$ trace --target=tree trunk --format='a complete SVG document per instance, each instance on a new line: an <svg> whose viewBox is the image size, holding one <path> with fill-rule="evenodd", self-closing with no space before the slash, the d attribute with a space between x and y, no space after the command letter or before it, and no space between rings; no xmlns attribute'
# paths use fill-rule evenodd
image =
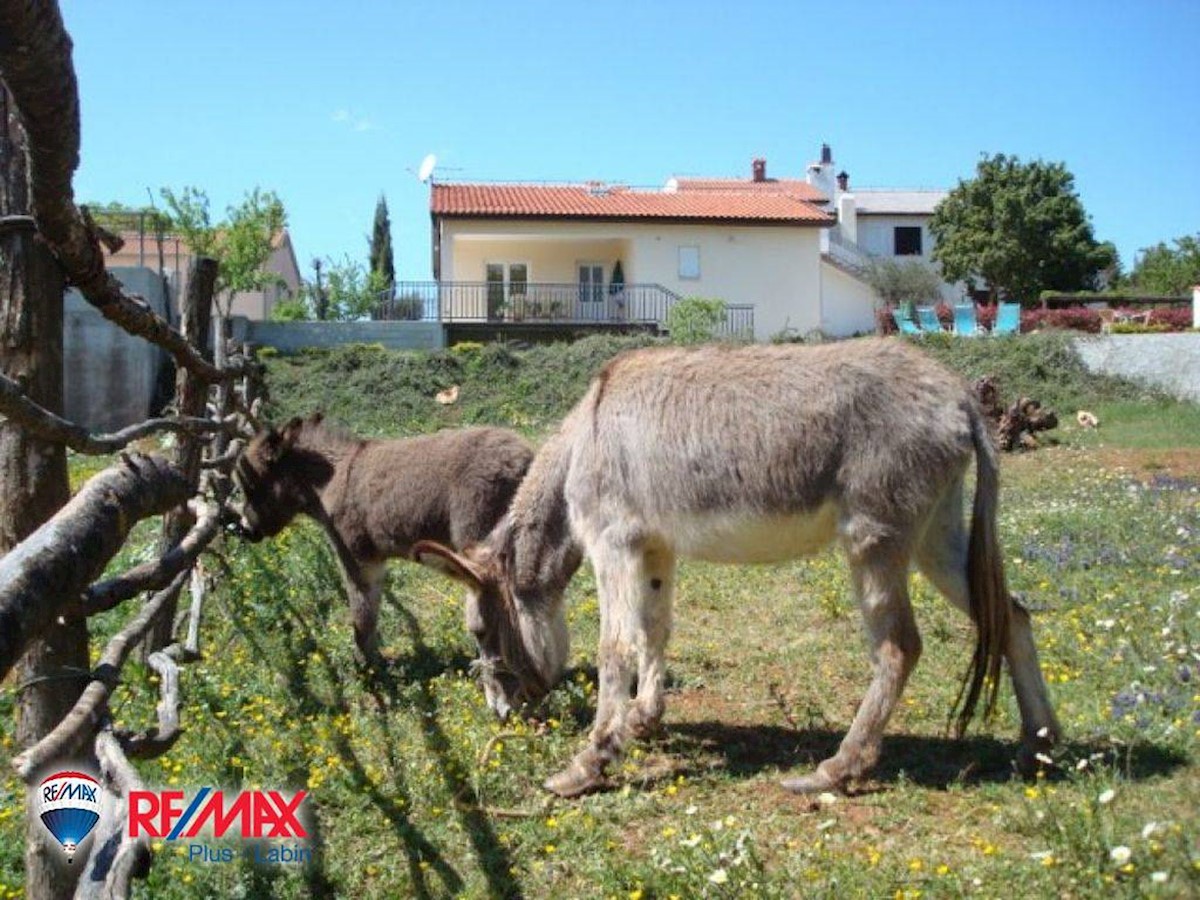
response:
<svg viewBox="0 0 1200 900"><path fill-rule="evenodd" d="M214 289L218 271L217 260L197 256L192 262L188 277L188 288L181 307L181 328L188 341L207 358L206 345L210 335ZM209 391L207 382L182 366L177 368L175 395L176 415L204 417ZM194 492L198 486L203 446L198 438L188 435L180 435L174 460ZM185 504L165 515L159 550L165 554L178 545L196 522L191 513ZM163 612L155 622L141 647L142 660L170 644L177 605L176 599L165 603Z"/></svg>
<svg viewBox="0 0 1200 900"><path fill-rule="evenodd" d="M62 413L62 330L64 278L49 250L28 229L0 230L0 368L9 376L20 381L29 397L50 411ZM30 685L18 695L17 741L27 748L47 734L71 709L81 693L89 664L86 620L56 619L27 650L17 669L17 682ZM0 553L6 553L60 508L70 498L65 448L29 437L17 424L0 421ZM72 896L80 867L72 868L36 814L33 802L36 788L27 792L26 893L31 899ZM0 217L30 214L25 136L6 88L0 88ZM41 602L54 603L60 598L44 596Z"/></svg>

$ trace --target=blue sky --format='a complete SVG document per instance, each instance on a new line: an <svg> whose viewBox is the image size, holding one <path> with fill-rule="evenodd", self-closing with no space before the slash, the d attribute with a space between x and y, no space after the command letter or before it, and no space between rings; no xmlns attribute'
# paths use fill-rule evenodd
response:
<svg viewBox="0 0 1200 900"><path fill-rule="evenodd" d="M1127 268L1139 248L1200 230L1200 3L1190 0L1007 3L933 2L528 2L342 2L61 0L64 19L73 38L82 105L82 163L75 183L79 200L147 204L147 187L205 187L219 211L256 185L281 194L303 271L314 256L364 258L375 202L383 191L391 211L398 278L429 278L428 194L413 173L426 153L437 153L441 177L450 180L604 180L659 186L672 174L748 176L751 157L766 156L769 174L799 176L828 141L839 165L862 187L949 187L971 174L982 153L1002 152L1067 163L1100 240L1113 240Z"/></svg>

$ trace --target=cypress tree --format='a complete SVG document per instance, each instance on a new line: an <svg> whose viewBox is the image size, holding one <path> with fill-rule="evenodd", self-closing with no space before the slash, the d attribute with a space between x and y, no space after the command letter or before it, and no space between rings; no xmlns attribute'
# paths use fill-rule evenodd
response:
<svg viewBox="0 0 1200 900"><path fill-rule="evenodd" d="M379 282L386 290L394 286L395 276L393 254L389 216L385 197L381 194L376 206L372 233L370 241L370 251L369 260L371 273L377 276Z"/></svg>

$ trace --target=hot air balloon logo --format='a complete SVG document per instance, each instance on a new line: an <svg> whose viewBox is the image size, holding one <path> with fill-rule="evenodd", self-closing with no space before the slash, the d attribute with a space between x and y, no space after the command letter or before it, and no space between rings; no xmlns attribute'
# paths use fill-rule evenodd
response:
<svg viewBox="0 0 1200 900"><path fill-rule="evenodd" d="M98 820L100 812L99 785L94 777L78 771L60 771L45 778L41 783L37 803L37 811L46 828L63 847L70 863L78 846L90 833Z"/></svg>

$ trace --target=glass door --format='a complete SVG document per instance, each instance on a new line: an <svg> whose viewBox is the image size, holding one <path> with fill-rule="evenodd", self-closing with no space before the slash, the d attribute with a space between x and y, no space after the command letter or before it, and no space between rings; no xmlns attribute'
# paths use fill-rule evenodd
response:
<svg viewBox="0 0 1200 900"><path fill-rule="evenodd" d="M505 266L500 263L486 263L486 315L489 320L502 318L505 305Z"/></svg>
<svg viewBox="0 0 1200 900"><path fill-rule="evenodd" d="M604 277L605 268L603 264L595 263L580 263L578 267L578 274L580 309L581 317L587 319L598 319L603 317L603 302L605 298Z"/></svg>

